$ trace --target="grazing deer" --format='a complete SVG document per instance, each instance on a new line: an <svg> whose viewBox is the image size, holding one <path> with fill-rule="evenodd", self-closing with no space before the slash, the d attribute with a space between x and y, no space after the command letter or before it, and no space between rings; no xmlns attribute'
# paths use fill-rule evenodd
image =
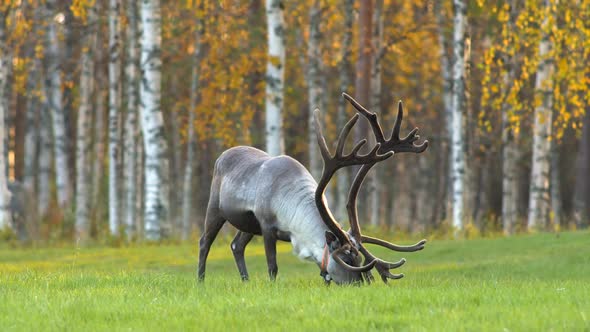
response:
<svg viewBox="0 0 590 332"><path fill-rule="evenodd" d="M426 241L421 241L411 246L399 246L383 240L362 235L357 215L356 200L361 184L371 167L398 152L409 152L420 153L427 149L428 141L418 145L413 144L419 137L415 128L405 139L398 138L403 114L401 101L390 139L385 139L376 114L368 111L347 94L342 94L360 113L368 119L377 143L367 155L357 153L368 140L364 139L355 145L348 155L343 152L346 139L359 117L356 113L342 129L338 139L335 154L331 156L322 133L318 116L319 111L315 110L315 128L321 153L324 163L323 173L318 184L304 166L290 156L271 157L264 152L252 147L240 146L228 149L216 160L205 222L205 229L200 240L198 279L203 280L205 276L206 261L211 245L224 223L228 221L239 231L230 245L242 280L249 280L244 257L245 248L254 235L262 235L270 278L275 280L278 270L276 260L276 240L291 241L295 256L315 262L320 268L322 276L327 284L332 280L339 284L361 282L365 279L370 282L372 278L370 270L376 268L383 281L402 278L404 274L391 274L390 270L405 264L405 259L391 263L377 258L366 249L364 244L375 244L394 251L411 252L423 249ZM361 166L350 189L347 205L351 228L349 232L344 231L328 209L324 195L328 183L338 169L355 165ZM360 252L366 261L361 262Z"/></svg>

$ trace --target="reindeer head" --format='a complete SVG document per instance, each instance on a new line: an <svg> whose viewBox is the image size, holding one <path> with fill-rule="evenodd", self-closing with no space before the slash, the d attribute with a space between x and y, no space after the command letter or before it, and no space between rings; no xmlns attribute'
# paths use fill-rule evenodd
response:
<svg viewBox="0 0 590 332"><path fill-rule="evenodd" d="M362 283L363 279L362 272L366 272L366 270L361 271L348 268L348 266L357 267L362 263L361 255L356 246L350 244L355 242L352 237L348 237L351 243L341 243L335 234L330 231L326 231L326 244L325 246L321 264L322 276L328 284L332 280L338 284Z"/></svg>
<svg viewBox="0 0 590 332"><path fill-rule="evenodd" d="M398 108L398 115L389 139L385 139L384 135L375 113L369 112L351 97L344 93L343 95L357 110L361 114L368 119L376 139L377 143L369 153L363 156L357 153L368 140L364 139L355 145L350 154L346 155L343 152L345 141L352 128L359 118L359 114L355 114L344 127L339 136L334 157L330 153L321 130L318 110L315 111L315 126L318 142L324 163L323 173L315 193L315 200L322 219L330 231L326 232L326 244L321 266L322 275L328 284L333 279L337 284L362 282L364 278L368 283L373 279L369 271L376 267L384 283L389 279L397 279L402 278L404 274L391 274L389 270L399 267L405 263L404 257L397 262L388 262L375 257L364 247L363 243L376 244L395 251L408 252L422 250L426 241L423 240L411 246L399 246L380 239L365 236L361 235L356 206L356 199L363 181L368 172L375 164L388 158L398 152L407 152L422 153L428 146L428 140L418 146L413 143L419 139L416 128L404 138L400 140L399 133L403 116L403 108L400 101ZM324 197L325 190L330 180L338 169L354 165L362 165L355 178L350 190L347 205L351 228L349 232L345 232L327 207ZM364 265L361 264L361 252L365 259Z"/></svg>

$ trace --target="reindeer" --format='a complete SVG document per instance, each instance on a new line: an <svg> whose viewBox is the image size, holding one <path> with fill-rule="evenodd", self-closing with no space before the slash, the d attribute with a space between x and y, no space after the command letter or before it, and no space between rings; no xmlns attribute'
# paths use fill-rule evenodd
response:
<svg viewBox="0 0 590 332"><path fill-rule="evenodd" d="M204 281L207 257L212 243L225 222L229 221L239 231L231 243L231 248L241 277L245 282L249 278L244 258L245 248L254 235L262 235L270 279L275 280L278 270L276 259L276 240L291 242L294 254L302 259L315 262L320 269L320 274L328 285L332 280L338 284L370 282L373 278L369 271L375 267L385 284L390 279L401 279L404 274L393 274L389 271L401 266L407 261L403 258L397 262L388 262L376 257L365 248L364 244L372 244L401 252L412 252L424 249L426 239L410 246L399 246L380 239L362 235L357 215L356 200L364 178L373 166L399 152L421 153L427 149L428 140L419 145L413 143L419 139L416 127L403 140L398 137L403 116L403 105L399 102L397 118L390 139L385 138L376 114L367 110L346 93L342 95L359 111L346 124L340 133L334 155L330 153L320 127L319 110L315 110L315 129L324 165L321 178L318 184L304 166L294 159L285 155L273 157L253 147L241 146L228 149L216 160L207 210L204 231L200 240L198 275L199 281ZM347 208L351 229L347 232L343 230L328 208L324 193L330 180L338 169L354 165L361 166L353 182L348 197ZM360 155L359 151L368 140L364 139L355 145L348 155L343 152L346 139L359 117L359 113L368 119L377 143L366 155ZM365 257L362 263L361 254Z"/></svg>

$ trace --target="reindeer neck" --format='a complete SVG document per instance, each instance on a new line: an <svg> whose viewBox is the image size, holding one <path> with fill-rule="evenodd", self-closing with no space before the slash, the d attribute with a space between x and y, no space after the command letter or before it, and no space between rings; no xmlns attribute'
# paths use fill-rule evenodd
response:
<svg viewBox="0 0 590 332"><path fill-rule="evenodd" d="M289 204L281 204L276 212L279 222L279 229L289 231L294 254L303 259L313 261L319 264L321 263L323 251L325 244L325 233L328 229L320 215L314 199L315 191L317 184L312 180L301 183L294 183L285 193L286 196L283 202L289 202Z"/></svg>

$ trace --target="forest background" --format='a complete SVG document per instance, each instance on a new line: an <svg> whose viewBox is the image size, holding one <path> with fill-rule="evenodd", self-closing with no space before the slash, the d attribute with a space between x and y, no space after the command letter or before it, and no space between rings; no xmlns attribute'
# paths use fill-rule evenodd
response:
<svg viewBox="0 0 590 332"><path fill-rule="evenodd" d="M25 241L60 241L194 239L203 225L214 161L224 149L237 145L252 145L275 155L285 153L302 162L318 180L322 168L312 122L313 109L320 108L327 141L334 142L338 131L355 112L340 95L345 91L378 115L385 128L392 128L399 99L406 107L402 135L417 125L430 147L422 154L398 154L373 170L361 194L360 219L367 228L444 236L466 236L586 228L590 217L590 0L569 1L407 1L385 0L234 1L8 0L0 2L0 136L5 138L0 150L0 226L3 238ZM341 170L326 195L338 221L347 222L345 199L353 176L350 170ZM367 124L360 124L354 139L373 137Z"/></svg>

